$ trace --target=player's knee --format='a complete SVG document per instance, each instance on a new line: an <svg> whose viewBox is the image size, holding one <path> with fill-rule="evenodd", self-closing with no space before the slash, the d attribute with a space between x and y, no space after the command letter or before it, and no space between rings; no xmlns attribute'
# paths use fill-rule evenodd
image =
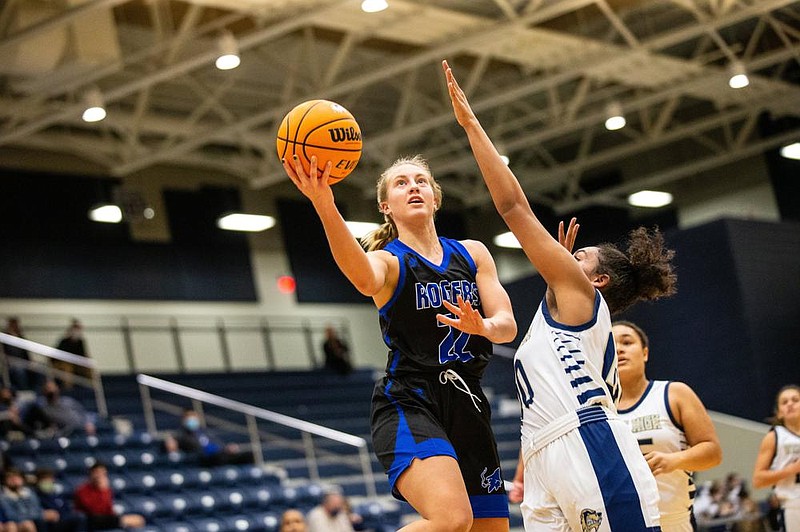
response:
<svg viewBox="0 0 800 532"><path fill-rule="evenodd" d="M456 511L443 516L434 523L434 529L438 532L467 532L471 529L473 522L473 517L471 511Z"/></svg>

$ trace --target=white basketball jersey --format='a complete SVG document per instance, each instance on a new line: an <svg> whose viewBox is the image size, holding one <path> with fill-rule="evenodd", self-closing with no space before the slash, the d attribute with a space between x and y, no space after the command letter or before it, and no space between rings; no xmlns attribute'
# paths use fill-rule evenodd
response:
<svg viewBox="0 0 800 532"><path fill-rule="evenodd" d="M617 369L617 358L611 330L610 312L599 290L596 294L593 317L589 322L578 326L566 326L553 321L544 298L515 356L515 378L522 411L522 441L531 441L535 433L557 418L586 406L600 404L614 412L620 393Z"/></svg>
<svg viewBox="0 0 800 532"><path fill-rule="evenodd" d="M793 461L800 459L800 435L795 433L781 425L773 427L776 437L776 446L775 455L771 465L771 469L780 469L786 466ZM800 500L800 474L783 479L775 485L775 492L779 499L783 501L794 500Z"/></svg>
<svg viewBox="0 0 800 532"><path fill-rule="evenodd" d="M628 424L637 440L643 454L653 451L668 453L678 452L688 448L685 434L673 417L668 400L669 381L651 381L644 393L637 403L629 409L618 411L619 417ZM690 519L695 487L691 472L677 470L667 474L663 474L655 476L660 497L659 510L661 515L662 527L672 522Z"/></svg>

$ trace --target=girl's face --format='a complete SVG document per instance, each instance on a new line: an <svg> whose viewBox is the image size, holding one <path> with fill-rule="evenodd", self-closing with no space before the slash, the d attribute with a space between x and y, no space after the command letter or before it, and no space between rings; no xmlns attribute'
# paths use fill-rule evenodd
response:
<svg viewBox="0 0 800 532"><path fill-rule="evenodd" d="M600 275L596 273L599 266L599 259L600 249L597 247L585 247L575 251L573 255L588 278L597 288L601 288L607 282L608 275ZM600 281L605 281L601 283Z"/></svg>
<svg viewBox="0 0 800 532"><path fill-rule="evenodd" d="M386 180L386 199L380 203L381 212L392 217L395 221L420 216L431 218L438 207L430 174L424 169L414 164L403 164L396 167Z"/></svg>
<svg viewBox="0 0 800 532"><path fill-rule="evenodd" d="M785 423L790 423L795 424L800 422L800 390L793 388L785 389L778 397L777 402L777 417Z"/></svg>
<svg viewBox="0 0 800 532"><path fill-rule="evenodd" d="M612 329L618 360L618 370L621 383L630 382L642 377L645 372L645 364L649 355L649 349L643 346L642 340L636 331L632 328L626 325L614 325Z"/></svg>
<svg viewBox="0 0 800 532"><path fill-rule="evenodd" d="M283 515L281 527L281 532L306 532L307 529L305 520L302 513L296 510L287 510Z"/></svg>

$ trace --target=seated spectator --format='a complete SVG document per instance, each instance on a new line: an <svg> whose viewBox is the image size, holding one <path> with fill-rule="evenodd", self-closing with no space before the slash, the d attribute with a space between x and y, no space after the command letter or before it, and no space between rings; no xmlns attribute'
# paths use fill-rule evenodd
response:
<svg viewBox="0 0 800 532"><path fill-rule="evenodd" d="M0 438L10 441L17 441L34 436L34 432L33 428L23 421L19 406L16 400L16 393L12 388L5 387L0 390Z"/></svg>
<svg viewBox="0 0 800 532"><path fill-rule="evenodd" d="M7 523L16 524L16 529L20 532L36 532L38 527L40 528L43 521L43 513L39 500L34 491L25 485L24 477L20 471L14 468L7 468L3 475L3 487L0 496L0 507Z"/></svg>
<svg viewBox="0 0 800 532"><path fill-rule="evenodd" d="M719 506L721 499L721 486L719 482L715 480L699 485L697 488L693 506L693 512L697 519L701 521L713 519L717 514L719 510Z"/></svg>
<svg viewBox="0 0 800 532"><path fill-rule="evenodd" d="M73 511L71 502L66 500L61 494L56 493L55 478L54 471L47 469L39 469L36 474L36 484L34 488L43 509L44 529L38 532L74 532L85 529L85 517Z"/></svg>
<svg viewBox="0 0 800 532"><path fill-rule="evenodd" d="M309 532L354 532L353 524L347 510L347 505L344 496L336 492L330 492L324 496L322 502L308 513L308 526Z"/></svg>
<svg viewBox="0 0 800 532"><path fill-rule="evenodd" d="M305 518L302 512L296 509L287 509L282 513L279 532L307 532L308 530Z"/></svg>
<svg viewBox="0 0 800 532"><path fill-rule="evenodd" d="M37 403L48 424L46 428L52 431L57 436L67 436L79 430L83 430L86 434L91 435L95 434L94 416L90 415L78 401L71 397L61 395L58 385L53 381L48 381L43 385L41 397L38 398Z"/></svg>
<svg viewBox="0 0 800 532"><path fill-rule="evenodd" d="M0 506L0 532L18 532L18 528L16 523L9 521L6 517L2 509L2 506Z"/></svg>
<svg viewBox="0 0 800 532"><path fill-rule="evenodd" d="M206 431L202 429L198 413L191 409L185 409L181 419L181 429L175 433L167 437L164 442L164 447L167 452L181 451L185 453L197 456L201 464L207 466L215 466L229 464L245 464L254 462L252 453L240 451L238 445L232 443L225 444L210 436Z"/></svg>
<svg viewBox="0 0 800 532"><path fill-rule="evenodd" d="M74 495L74 504L76 510L85 514L89 531L114 529L119 528L141 528L146 524L143 516L136 514L128 514L118 515L113 508L113 492L110 485L107 468L104 464L97 462L90 467L88 480L76 489Z"/></svg>

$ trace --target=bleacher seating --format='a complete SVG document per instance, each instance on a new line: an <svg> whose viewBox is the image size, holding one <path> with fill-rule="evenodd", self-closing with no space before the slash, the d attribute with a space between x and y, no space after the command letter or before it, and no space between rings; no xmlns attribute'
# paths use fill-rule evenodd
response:
<svg viewBox="0 0 800 532"><path fill-rule="evenodd" d="M280 515L285 508L298 507L307 511L321 500L322 486L311 481L300 432L277 425L259 427L270 436L263 444L264 462L277 467L267 470L254 466L203 467L187 455L163 453L160 442L146 432L138 385L132 375L103 377L110 416L124 418L135 430L128 435L113 431L114 423L103 423L96 436L75 435L47 440L29 440L5 445L8 456L28 473L39 467L49 467L58 472L58 489L68 494L85 480L87 467L98 459L107 465L119 511L139 513L146 517L149 529L178 531L277 530ZM244 374L214 373L158 376L174 382L354 434L369 440L369 405L376 375L373 370L358 370L347 376L305 371L255 372ZM410 506L393 500L382 468L369 450L379 498L370 500L364 483L360 461L355 448L314 436L320 483L338 485L365 520L365 529L383 532L397 529L404 516L414 513ZM500 415L493 403L495 432L506 477L512 476L519 449L519 415ZM491 398L514 397L513 379L489 373L484 388L497 387ZM178 427L178 416L156 411L156 420L160 431ZM235 416L209 405L203 409L206 415L229 419ZM226 432L219 435L225 441L247 442L246 434ZM91 409L93 397L89 393L79 399ZM512 517L512 528L522 526L518 513ZM499 361L494 372L512 371ZM175 403L175 396L160 398Z"/></svg>

